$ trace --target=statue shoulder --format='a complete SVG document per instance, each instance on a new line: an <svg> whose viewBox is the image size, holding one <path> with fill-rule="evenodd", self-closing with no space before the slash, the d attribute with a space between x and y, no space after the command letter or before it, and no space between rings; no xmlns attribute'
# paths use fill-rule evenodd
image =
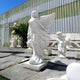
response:
<svg viewBox="0 0 80 80"><path fill-rule="evenodd" d="M33 22L39 19L35 18L31 18L29 21L29 23Z"/></svg>

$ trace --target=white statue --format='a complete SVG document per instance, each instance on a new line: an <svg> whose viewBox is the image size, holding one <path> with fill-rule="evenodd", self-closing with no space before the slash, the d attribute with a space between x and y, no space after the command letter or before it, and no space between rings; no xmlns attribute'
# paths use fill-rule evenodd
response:
<svg viewBox="0 0 80 80"><path fill-rule="evenodd" d="M10 45L10 47L14 48L18 45L17 44L16 42L17 38L14 34L13 36L14 31L12 31L11 34Z"/></svg>
<svg viewBox="0 0 80 80"><path fill-rule="evenodd" d="M18 43L17 47L21 47L22 39L20 36L18 39Z"/></svg>
<svg viewBox="0 0 80 80"><path fill-rule="evenodd" d="M68 49L73 48L70 42L70 39L65 39L66 45L67 50Z"/></svg>
<svg viewBox="0 0 80 80"><path fill-rule="evenodd" d="M70 40L70 35L69 34L65 37L66 45L67 50L68 49L72 49L76 48L78 50L80 47L80 46L77 42L73 41Z"/></svg>
<svg viewBox="0 0 80 80"><path fill-rule="evenodd" d="M28 35L27 39L28 39L27 43L28 51L31 51L32 53L32 49L31 38L31 33L32 35L31 31L30 26L28 30Z"/></svg>
<svg viewBox="0 0 80 80"><path fill-rule="evenodd" d="M69 80L80 80L80 63L74 62L70 64L69 64L66 71L67 77Z"/></svg>
<svg viewBox="0 0 80 80"><path fill-rule="evenodd" d="M30 52L28 53L32 53L33 49L32 51L31 39L31 30L29 26L27 37L28 41L27 39L27 46L28 48L24 50L25 53Z"/></svg>
<svg viewBox="0 0 80 80"><path fill-rule="evenodd" d="M69 64L66 69L66 75L64 75L60 78L51 78L46 80L80 80L80 63L74 62L70 64Z"/></svg>
<svg viewBox="0 0 80 80"><path fill-rule="evenodd" d="M67 50L66 47L65 36L62 35L62 32L58 32L56 33L57 35L58 46L58 50L60 54L59 57L65 57L65 54Z"/></svg>
<svg viewBox="0 0 80 80"><path fill-rule="evenodd" d="M24 63L25 65L26 63L26 67L31 69L38 70L39 70L45 66L46 64L43 59L44 57L44 50L47 46L49 44L50 38L47 28L48 28L48 25L49 27L54 20L55 14L55 13L52 14L39 17L38 16L38 12L35 10L31 12L31 19L29 21L29 28L28 33L29 31L28 36L28 38L32 38L30 39L31 41L30 42L31 43L26 45L31 45L31 46L33 50L33 54L29 61ZM29 42L29 41L27 42L28 44Z"/></svg>

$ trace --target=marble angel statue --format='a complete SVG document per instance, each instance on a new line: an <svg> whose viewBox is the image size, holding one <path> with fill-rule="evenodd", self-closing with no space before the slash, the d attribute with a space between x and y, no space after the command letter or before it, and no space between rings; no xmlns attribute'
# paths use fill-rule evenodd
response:
<svg viewBox="0 0 80 80"><path fill-rule="evenodd" d="M30 47L30 44L33 50L33 54L29 61L29 64L34 65L38 65L44 63L43 56L44 58L44 50L47 46L49 43L50 39L49 35L48 30L47 30L49 26L53 23L55 17L55 13L49 14L50 15L45 15L40 17L38 16L38 12L35 10L34 9L31 13L31 19L29 21L28 38L27 46L28 44Z"/></svg>

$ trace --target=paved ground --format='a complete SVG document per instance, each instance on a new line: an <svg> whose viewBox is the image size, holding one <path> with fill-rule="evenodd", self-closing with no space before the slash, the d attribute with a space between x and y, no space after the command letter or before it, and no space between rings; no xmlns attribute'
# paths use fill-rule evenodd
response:
<svg viewBox="0 0 80 80"><path fill-rule="evenodd" d="M23 65L22 65L24 61L23 62L24 58L26 62L30 57L32 54L28 52L26 53L24 53L24 49L18 48L13 49L4 47L0 47L0 75L1 75L8 78L8 79L13 80L46 80L48 78L59 77L66 73L65 71L68 64L72 62L76 62L74 61L79 62L80 60L80 59L76 57L78 53L79 55L80 53L80 52L76 51L68 51L66 54L67 57L62 59L57 56L58 54L58 52L57 51L53 51L53 54L50 56L46 56L45 59L49 59L49 61L47 65L43 70L39 71L33 71L23 67Z"/></svg>

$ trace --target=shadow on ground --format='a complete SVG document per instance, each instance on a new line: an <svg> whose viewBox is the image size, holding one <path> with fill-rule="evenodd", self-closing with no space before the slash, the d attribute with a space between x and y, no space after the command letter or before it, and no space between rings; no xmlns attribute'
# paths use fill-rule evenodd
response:
<svg viewBox="0 0 80 80"><path fill-rule="evenodd" d="M80 60L80 58L70 57L65 57L68 59L76 60Z"/></svg>
<svg viewBox="0 0 80 80"><path fill-rule="evenodd" d="M25 52L15 51L0 51L0 53L1 53L5 54L10 53L10 54L4 56L0 56L0 58L2 58L7 57L12 55L21 54Z"/></svg>
<svg viewBox="0 0 80 80"><path fill-rule="evenodd" d="M58 56L58 54L51 54L48 56Z"/></svg>
<svg viewBox="0 0 80 80"><path fill-rule="evenodd" d="M9 53L18 54L23 53L25 52L15 51L0 51L0 53Z"/></svg>
<svg viewBox="0 0 80 80"><path fill-rule="evenodd" d="M48 62L45 68L40 71L44 71L46 69L54 70L61 71L66 71L66 67L68 66L60 61L57 62L57 60L54 64L53 62ZM58 63L59 63L59 64L58 65ZM60 63L61 63L61 64L60 65Z"/></svg>

